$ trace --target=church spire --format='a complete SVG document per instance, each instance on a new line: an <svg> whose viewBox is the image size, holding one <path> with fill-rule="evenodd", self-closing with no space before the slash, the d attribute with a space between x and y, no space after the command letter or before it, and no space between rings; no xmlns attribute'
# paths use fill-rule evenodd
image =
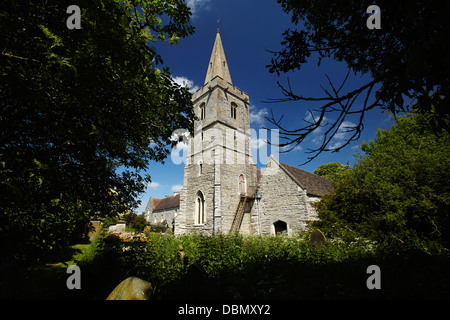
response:
<svg viewBox="0 0 450 320"><path fill-rule="evenodd" d="M221 40L220 33L219 29L217 29L216 37L209 64L208 69L205 80L205 85L217 76L221 77L223 79L227 82L232 85L232 82L225 55Z"/></svg>

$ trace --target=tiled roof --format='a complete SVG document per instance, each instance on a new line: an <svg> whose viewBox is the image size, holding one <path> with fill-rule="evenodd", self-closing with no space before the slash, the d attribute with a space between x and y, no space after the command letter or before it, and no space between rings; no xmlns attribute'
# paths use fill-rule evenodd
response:
<svg viewBox="0 0 450 320"><path fill-rule="evenodd" d="M178 193L172 196L168 196L162 199L154 198L150 198L153 202L153 211L164 210L170 209L172 208L176 208L180 206L180 194Z"/></svg>
<svg viewBox="0 0 450 320"><path fill-rule="evenodd" d="M279 162L280 167L293 179L304 189L306 189L307 193L313 195L318 196L322 196L328 193L333 190L332 181L301 169Z"/></svg>

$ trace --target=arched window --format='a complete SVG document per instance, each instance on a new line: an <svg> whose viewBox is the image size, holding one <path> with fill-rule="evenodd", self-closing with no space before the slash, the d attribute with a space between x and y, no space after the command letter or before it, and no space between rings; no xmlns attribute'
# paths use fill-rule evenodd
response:
<svg viewBox="0 0 450 320"><path fill-rule="evenodd" d="M236 119L237 117L237 106L236 104L232 102L231 105L231 118Z"/></svg>
<svg viewBox="0 0 450 320"><path fill-rule="evenodd" d="M203 194L201 191L198 191L196 198L195 208L194 217L194 223L197 224L204 224L204 211L205 202Z"/></svg>
<svg viewBox="0 0 450 320"><path fill-rule="evenodd" d="M243 174L242 173L239 177L239 191L241 195L246 193L245 179Z"/></svg>
<svg viewBox="0 0 450 320"><path fill-rule="evenodd" d="M201 120L205 119L206 115L206 110L204 101L200 106L200 120Z"/></svg>
<svg viewBox="0 0 450 320"><path fill-rule="evenodd" d="M287 232L287 223L283 221L279 220L275 222L274 223L275 234L282 234L283 232Z"/></svg>

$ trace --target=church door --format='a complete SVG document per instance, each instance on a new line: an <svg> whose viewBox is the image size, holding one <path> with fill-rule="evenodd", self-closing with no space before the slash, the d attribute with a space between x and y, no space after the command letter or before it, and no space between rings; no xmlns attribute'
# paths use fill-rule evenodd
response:
<svg viewBox="0 0 450 320"><path fill-rule="evenodd" d="M283 232L287 232L287 223L283 221L279 220L278 221L274 223L275 234L282 234Z"/></svg>
<svg viewBox="0 0 450 320"><path fill-rule="evenodd" d="M243 175L241 174L239 177L239 191L241 195L245 194L245 180Z"/></svg>

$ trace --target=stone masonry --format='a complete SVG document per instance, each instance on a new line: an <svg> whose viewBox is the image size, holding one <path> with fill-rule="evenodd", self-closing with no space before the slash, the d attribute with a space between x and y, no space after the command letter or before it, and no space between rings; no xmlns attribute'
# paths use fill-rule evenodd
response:
<svg viewBox="0 0 450 320"><path fill-rule="evenodd" d="M174 231L176 235L194 232L209 234L227 233L236 231L248 234L273 234L284 232L291 234L306 227L308 221L317 219L317 215L311 204L333 188L330 181L305 171L279 162L275 157L271 156L264 170L257 170L251 155L249 100L249 95L233 85L218 29L204 84L193 96L193 105L195 113L199 119L194 125L194 131L188 141L188 152L184 172L184 185L180 194L179 210L174 222Z"/></svg>

